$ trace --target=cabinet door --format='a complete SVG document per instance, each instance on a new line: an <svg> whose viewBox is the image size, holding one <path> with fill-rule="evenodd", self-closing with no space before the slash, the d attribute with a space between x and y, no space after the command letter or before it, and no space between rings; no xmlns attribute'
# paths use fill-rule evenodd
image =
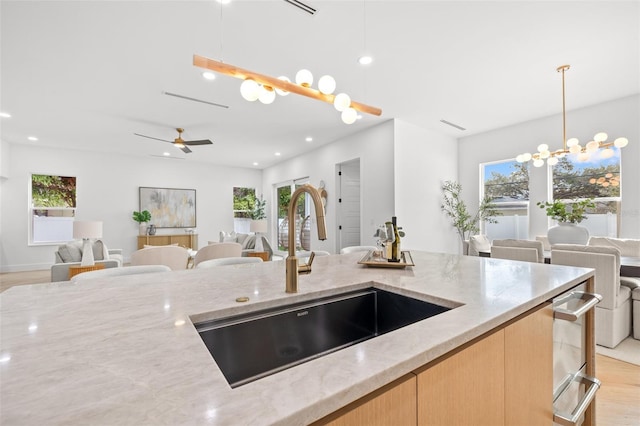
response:
<svg viewBox="0 0 640 426"><path fill-rule="evenodd" d="M505 387L506 391L505 412L506 425L551 425L553 421L553 312L550 304L545 307L526 316L505 328Z"/></svg>
<svg viewBox="0 0 640 426"><path fill-rule="evenodd" d="M416 377L412 374L408 374L376 391L318 421L312 425L351 426L357 425L368 426L385 426L392 425L397 426L416 425Z"/></svg>
<svg viewBox="0 0 640 426"><path fill-rule="evenodd" d="M425 366L426 370L419 370L417 379L418 393L418 425L479 425L495 426L504 425L504 330L500 330L476 342L439 362Z"/></svg>

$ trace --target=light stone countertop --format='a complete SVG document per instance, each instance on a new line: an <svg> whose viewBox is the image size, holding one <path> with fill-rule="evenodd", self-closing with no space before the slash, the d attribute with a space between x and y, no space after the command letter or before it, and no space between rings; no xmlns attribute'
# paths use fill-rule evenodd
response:
<svg viewBox="0 0 640 426"><path fill-rule="evenodd" d="M576 285L594 274L590 269L435 253L411 252L416 266L404 269L370 268L357 264L363 253L317 257L311 274L300 276L298 294L285 294L285 262L272 262L100 279L74 284L67 282L12 287L0 295L0 425L196 425L205 424L228 425L305 424L318 419L392 381ZM444 313L233 389L229 386L194 327L193 322L302 301L372 285L454 308ZM241 304L234 301L239 296L249 296L251 301Z"/></svg>

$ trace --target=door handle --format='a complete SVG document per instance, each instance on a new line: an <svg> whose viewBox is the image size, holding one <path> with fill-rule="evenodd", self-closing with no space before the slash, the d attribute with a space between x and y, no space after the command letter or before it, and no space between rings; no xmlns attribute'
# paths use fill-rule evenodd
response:
<svg viewBox="0 0 640 426"><path fill-rule="evenodd" d="M601 383L598 379L584 375L577 375L576 378L584 384L589 386L583 397L581 398L576 407L570 414L557 412L554 412L553 421L564 426L575 426L582 416L589 405L593 400L601 384Z"/></svg>
<svg viewBox="0 0 640 426"><path fill-rule="evenodd" d="M576 321L583 315L602 300L602 295L580 291L573 291L553 301L554 310L554 319L558 319L572 321ZM587 301L575 310L571 310L557 307L569 301L575 299L579 299Z"/></svg>

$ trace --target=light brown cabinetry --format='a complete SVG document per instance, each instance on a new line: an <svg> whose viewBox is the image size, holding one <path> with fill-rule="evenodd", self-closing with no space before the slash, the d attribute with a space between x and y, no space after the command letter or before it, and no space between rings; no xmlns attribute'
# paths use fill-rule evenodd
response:
<svg viewBox="0 0 640 426"><path fill-rule="evenodd" d="M197 234L176 234L174 235L150 235L138 236L137 245L139 250L140 249L144 248L144 245L149 245L158 246L176 244L183 247L198 250Z"/></svg>
<svg viewBox="0 0 640 426"><path fill-rule="evenodd" d="M341 426L363 425L372 426L392 426L416 425L416 407L417 403L416 392L416 375L408 374L349 405L312 424L316 426L322 425Z"/></svg>
<svg viewBox="0 0 640 426"><path fill-rule="evenodd" d="M409 374L320 420L317 424L346 425L404 424L419 425L551 425L553 420L552 396L553 342L553 314L551 305L546 303L503 326L436 360Z"/></svg>

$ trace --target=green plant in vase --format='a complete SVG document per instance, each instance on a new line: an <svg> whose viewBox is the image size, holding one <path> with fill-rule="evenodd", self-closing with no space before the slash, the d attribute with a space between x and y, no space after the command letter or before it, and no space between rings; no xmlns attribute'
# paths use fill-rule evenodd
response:
<svg viewBox="0 0 640 426"><path fill-rule="evenodd" d="M142 211L134 211L132 216L133 220L139 223L139 234L142 235L146 235L146 225L151 219L151 215L149 211L148 210L144 210Z"/></svg>

